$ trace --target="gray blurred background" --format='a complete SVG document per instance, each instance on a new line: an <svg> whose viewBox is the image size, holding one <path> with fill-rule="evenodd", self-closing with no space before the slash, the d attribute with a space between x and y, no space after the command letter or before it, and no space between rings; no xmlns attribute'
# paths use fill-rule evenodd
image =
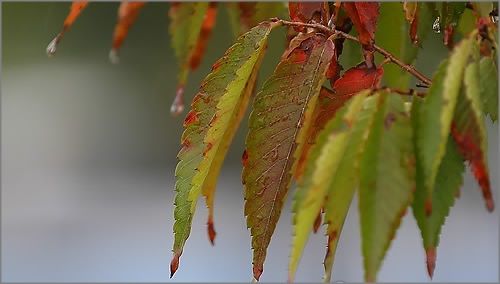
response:
<svg viewBox="0 0 500 284"><path fill-rule="evenodd" d="M69 9L69 3L2 3L2 85L1 89L2 197L2 235L1 254L2 281L85 282L163 282L168 281L172 241L174 172L184 116L173 118L169 110L176 86L176 62L168 37L167 3L149 3L144 6L121 51L121 64L109 64L108 56L119 3L91 3L63 38L55 57L47 58L45 47L59 31ZM215 204L216 245L212 248L206 235L206 212L203 199L199 202L191 233L178 270L172 281L246 282L251 280L251 259L250 238L244 221L240 160L248 124L245 120L230 150L219 179ZM465 282L498 282L498 210L492 214L486 213L478 185L467 172L461 194L443 230L434 281ZM379 274L379 281L428 282L418 229L410 211L403 221ZM363 281L357 208L354 203L340 240L333 280ZM287 266L291 237L290 200L289 199L270 246L262 282L281 282L287 280ZM216 28L199 71L190 74L186 91L186 101L190 101L213 63L222 56L233 40L225 9L220 8ZM296 281L321 281L326 240L321 234L311 236L299 267ZM418 68L430 77L444 51L437 35L430 35L431 40L420 55ZM498 200L498 124L488 123L489 164L496 204ZM283 49L284 31L274 32L259 84L271 73Z"/></svg>

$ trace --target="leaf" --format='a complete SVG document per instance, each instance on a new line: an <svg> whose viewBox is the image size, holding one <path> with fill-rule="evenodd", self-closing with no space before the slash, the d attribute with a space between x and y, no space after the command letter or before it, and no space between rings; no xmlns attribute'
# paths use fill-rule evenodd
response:
<svg viewBox="0 0 500 284"><path fill-rule="evenodd" d="M277 66L275 72L265 83L261 91L257 95L253 104L254 109L249 119L249 133L246 140L246 158L242 176L245 187L245 214L247 218L247 225L251 229L253 253L253 271L254 277L257 281L262 273L268 246L281 212L282 207L291 182L291 174L296 163L296 153L300 153L300 144L296 143L300 129L308 129L306 124L311 122L303 117L310 111L308 105L313 105L321 88L328 65L333 55L333 43L320 34L314 37L308 38Z"/></svg>
<svg viewBox="0 0 500 284"><path fill-rule="evenodd" d="M197 69L205 52L207 43L212 34L212 31L215 25L217 12L217 2L209 2L209 6L204 17L202 24L198 41L194 49L194 51L191 57L190 63L190 69L193 70Z"/></svg>
<svg viewBox="0 0 500 284"><path fill-rule="evenodd" d="M170 22L169 30L171 37L172 45L174 49L179 63L178 86L175 98L170 111L175 115L179 114L184 110L183 98L182 100L184 87L190 67L191 61L200 37L204 19L209 6L209 2L172 2L169 12Z"/></svg>
<svg viewBox="0 0 500 284"><path fill-rule="evenodd" d="M463 71L471 52L472 43L471 39L464 39L461 43L454 48L448 60L441 62L435 74L427 96L421 109L422 113L420 115L421 119L418 137L420 137L417 142L421 151L422 165L425 178L425 185L427 197L430 201L440 163L445 153L445 148L449 134L454 111L463 77Z"/></svg>
<svg viewBox="0 0 500 284"><path fill-rule="evenodd" d="M444 30L443 37L443 41L444 45L451 49L453 48L453 41L454 31L459 22L460 18L464 11L466 7L467 2L443 2L441 10L439 10L440 16L440 29Z"/></svg>
<svg viewBox="0 0 500 284"><path fill-rule="evenodd" d="M482 104L482 108L486 114L488 114L492 122L496 122L498 119L498 71L493 58L491 57L482 57L479 63L480 85L480 92Z"/></svg>
<svg viewBox="0 0 500 284"><path fill-rule="evenodd" d="M109 56L112 63L119 63L119 58L118 53L120 48L127 36L129 30L132 25L135 21L137 17L145 2L121 2L118 12L118 22L116 25L114 32L114 36L112 45L112 49Z"/></svg>
<svg viewBox="0 0 500 284"><path fill-rule="evenodd" d="M414 215L420 230L423 241L423 245L427 255L427 267L429 275L432 278L434 272L435 264L436 249L439 243L439 235L451 208L454 204L458 192L463 181L464 163L455 143L450 136L447 140L446 151L437 173L435 185L433 190L430 204L427 204L427 193L424 185L425 177L421 162L419 146L417 142L421 137L415 137L414 142L417 153L416 158L416 187L412 209ZM412 106L412 121L414 130L419 128L422 100L418 98L414 98ZM425 209L429 205L433 207L430 211ZM417 136L419 131L415 131ZM429 211L433 213L427 215Z"/></svg>
<svg viewBox="0 0 500 284"><path fill-rule="evenodd" d="M323 24L321 25L327 26L330 18L329 13L329 8L327 2L288 2L289 11L290 19L293 21L307 23L313 22ZM300 32L306 32L307 29L303 27L294 27L294 29Z"/></svg>
<svg viewBox="0 0 500 284"><path fill-rule="evenodd" d="M474 61L466 67L464 81L465 91L459 93L458 99L451 127L451 132L458 146L460 153L464 155L465 160L469 161L472 172L481 187L486 204L487 209L491 212L494 208L488 171L487 154L487 145L486 147L487 138L481 106L480 88L479 81L479 65L477 61ZM475 58L479 58L478 48L476 48L477 53Z"/></svg>
<svg viewBox="0 0 500 284"><path fill-rule="evenodd" d="M412 143L412 132L409 116L405 109L402 98L398 95L381 92L381 96L384 101L381 109L377 113L361 157L360 167L359 202L362 243L362 249L364 261L365 281L372 282L376 280L377 273L390 243L393 238L407 207L411 202L415 184L414 151Z"/></svg>
<svg viewBox="0 0 500 284"><path fill-rule="evenodd" d="M289 269L289 280L293 277L297 263L307 239L314 216L314 212L318 210L318 203L323 204L325 211L325 223L328 224L327 233L329 237L329 244L325 258L326 281L329 281L335 252L336 241L341 231L344 220L352 198L356 181L357 167L357 161L363 142L367 136L365 132L370 130L369 124L372 119L378 95L365 99L371 91L363 91L357 95L331 119L318 137L317 142L313 147L306 163L307 167L305 177L299 181L295 197L294 211L295 211L294 241L292 245L292 250Z"/></svg>
<svg viewBox="0 0 500 284"><path fill-rule="evenodd" d="M338 95L343 95L354 94L362 90L367 89L378 86L384 72L381 67L371 69L367 67L366 63L362 62L356 66L351 68L345 72L341 79L336 81L333 87L337 94Z"/></svg>
<svg viewBox="0 0 500 284"><path fill-rule="evenodd" d="M240 37L236 43L228 49L224 57L215 63L210 74L204 79L200 91L193 100L192 109L188 114L184 122L185 130L182 136L181 141L183 146L178 155L179 162L176 169L177 182L175 187L176 193L174 215L175 219L174 228L175 237L173 249L174 255L171 265L171 276L175 273L184 245L189 235L193 216L199 195L202 190L209 196L213 190L220 167L243 112L249 97L246 85L249 81L254 80L256 66L263 51L267 38L275 24L265 22ZM213 197L206 201L211 204Z"/></svg>
<svg viewBox="0 0 500 284"><path fill-rule="evenodd" d="M379 12L380 2L341 2L342 6L351 19L358 32L358 38L363 47L363 54L367 65L370 69L374 64L373 51L374 53L373 45L375 41L375 33L377 26L377 21L379 17Z"/></svg>
<svg viewBox="0 0 500 284"><path fill-rule="evenodd" d="M55 55L57 47L57 44L61 41L62 37L64 34L78 17L82 11L88 4L90 2L72 2L70 10L70 12L66 18L64 22L62 31L48 44L46 51L49 56L51 56Z"/></svg>

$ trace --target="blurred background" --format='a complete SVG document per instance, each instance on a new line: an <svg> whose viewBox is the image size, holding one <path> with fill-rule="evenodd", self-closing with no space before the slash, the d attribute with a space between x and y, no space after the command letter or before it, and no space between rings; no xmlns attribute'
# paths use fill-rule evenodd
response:
<svg viewBox="0 0 500 284"><path fill-rule="evenodd" d="M216 246L211 247L206 234L206 211L203 199L199 202L191 234L181 259L180 267L173 279L169 280L173 220L174 172L185 113L173 118L169 111L176 87L176 62L168 33L167 3L149 3L144 6L121 51L121 63L113 66L108 59L119 3L91 3L62 39L55 57L48 58L44 49L61 28L69 9L69 3L2 3L2 75L1 94L2 194L1 269L3 282L163 282L171 281L246 282L252 279L250 238L243 214L243 194L241 182L241 155L247 130L247 120L243 121L220 174L215 203ZM442 232L434 282L498 282L498 209L490 215L485 209L479 187L468 172L460 195ZM403 221L379 274L379 281L428 282L420 234L410 211ZM357 207L354 203L340 239L333 280L355 282L363 281ZM290 194L270 247L262 282L281 282L287 280L287 265L292 233ZM190 74L186 92L186 102L190 101L213 63L222 56L233 40L225 9L220 7L216 27L199 71ZM321 282L326 239L322 234L311 235L295 280L303 282ZM430 77L444 51L438 35L432 34L419 56L417 68ZM498 125L488 123L489 164L496 204L498 200ZM260 85L274 68L284 47L285 32L273 32L260 80Z"/></svg>

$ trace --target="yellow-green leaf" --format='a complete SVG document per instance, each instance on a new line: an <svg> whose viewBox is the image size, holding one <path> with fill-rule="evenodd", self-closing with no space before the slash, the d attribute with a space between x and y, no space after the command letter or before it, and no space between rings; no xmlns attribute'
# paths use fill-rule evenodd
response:
<svg viewBox="0 0 500 284"><path fill-rule="evenodd" d="M454 48L448 60L443 61L438 68L427 96L423 104L420 124L418 145L421 153L423 171L425 172L425 185L428 199L431 198L435 182L438 169L445 152L445 148L449 134L454 111L457 100L462 83L465 66L471 54L474 35L470 38L466 38Z"/></svg>
<svg viewBox="0 0 500 284"><path fill-rule="evenodd" d="M296 162L296 153L300 153L300 144L296 143L300 129L308 129L306 123L310 123L310 119L303 120L306 112L310 113L308 105L313 105L325 79L325 74L334 52L334 46L331 40L327 40L324 35L319 34L306 39L285 58L280 63L271 77L265 82L261 92L256 97L253 105L254 109L249 119L249 133L246 140L246 153L244 161L243 180L245 187L245 214L247 218L247 225L251 229L253 253L253 270L254 278L258 280L262 272L268 246L280 215L283 204L291 182L292 172Z"/></svg>
<svg viewBox="0 0 500 284"><path fill-rule="evenodd" d="M209 204L211 204L217 176L229 144L239 124L249 97L250 92L247 87L250 81L255 79L256 68L265 49L266 41L271 29L277 25L265 22L240 37L221 59L215 63L210 74L204 79L200 91L193 100L192 109L188 114L184 122L185 129L181 140L183 147L178 155L179 161L176 170L176 191L174 215L175 219L174 228L175 237L174 244L174 258L170 267L176 267L186 241L189 235L197 200L203 188L206 195L210 197Z"/></svg>
<svg viewBox="0 0 500 284"><path fill-rule="evenodd" d="M360 167L359 203L362 244L362 251L364 260L365 276L365 281L376 281L376 276L386 252L405 212L412 199L412 193L415 187L414 149L412 143L412 132L410 118L405 109L402 98L398 95L381 92L384 101L381 109L377 112L368 138L361 157Z"/></svg>
<svg viewBox="0 0 500 284"><path fill-rule="evenodd" d="M497 67L493 58L491 57L482 57L479 63L480 69L480 91L482 103L482 108L486 114L490 117L491 121L494 122L498 120L498 99L499 95L498 90L498 72Z"/></svg>

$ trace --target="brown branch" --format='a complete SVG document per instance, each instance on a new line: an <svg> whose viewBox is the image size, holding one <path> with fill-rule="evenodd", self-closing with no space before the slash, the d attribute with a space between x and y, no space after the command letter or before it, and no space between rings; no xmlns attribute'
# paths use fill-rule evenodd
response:
<svg viewBox="0 0 500 284"><path fill-rule="evenodd" d="M376 89L377 90L383 90L387 91L391 93L395 93L403 95L423 97L427 96L427 93L423 92L419 92L414 90L415 89L403 90L395 89L387 87L381 87Z"/></svg>
<svg viewBox="0 0 500 284"><path fill-rule="evenodd" d="M273 18L272 21L280 23L287 26L296 26L313 28L318 30L324 33L329 36L333 36L332 35L341 37L358 42L359 43L358 38L338 30L333 30L323 25L319 24L311 24L299 22L293 22L282 20L278 18ZM422 86L430 86L432 83L432 81L419 72L412 66L404 63L395 57L387 51L376 45L373 45L374 49L385 57L385 58L389 60L411 74L418 79L425 85Z"/></svg>

